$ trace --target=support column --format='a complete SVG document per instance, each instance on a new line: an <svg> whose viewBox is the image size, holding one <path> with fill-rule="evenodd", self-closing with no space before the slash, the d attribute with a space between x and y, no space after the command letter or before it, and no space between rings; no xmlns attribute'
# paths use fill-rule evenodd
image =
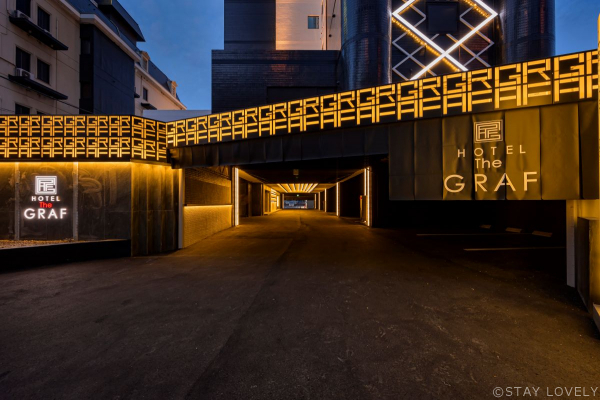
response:
<svg viewBox="0 0 600 400"><path fill-rule="evenodd" d="M178 205L178 248L183 250L184 246L184 224L185 222L184 217L185 195L185 169L180 169L178 177L179 182Z"/></svg>
<svg viewBox="0 0 600 400"><path fill-rule="evenodd" d="M79 225L78 220L78 176L79 178L78 162L74 162L73 165L72 178L73 176L73 216L72 220L73 238L74 242L79 240L78 233L78 229Z"/></svg>
<svg viewBox="0 0 600 400"><path fill-rule="evenodd" d="M14 196L15 194L14 211L14 240L20 240L20 206L19 202L20 198L20 175L19 164L20 163L16 162L14 171L15 189Z"/></svg>
<svg viewBox="0 0 600 400"><path fill-rule="evenodd" d="M365 216L366 220L365 221L366 226L371 227L372 225L372 174L371 169L372 168L368 167L364 169L364 181L363 192L366 197L365 205L366 209Z"/></svg>

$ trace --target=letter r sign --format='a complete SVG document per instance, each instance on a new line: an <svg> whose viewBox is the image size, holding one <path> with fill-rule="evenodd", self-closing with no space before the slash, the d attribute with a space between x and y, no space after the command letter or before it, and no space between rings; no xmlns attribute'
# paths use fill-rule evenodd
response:
<svg viewBox="0 0 600 400"><path fill-rule="evenodd" d="M35 195L57 195L57 176L35 176Z"/></svg>
<svg viewBox="0 0 600 400"><path fill-rule="evenodd" d="M496 121L475 122L474 127L474 140L476 143L487 142L500 142L504 140L503 124L503 120L494 120Z"/></svg>

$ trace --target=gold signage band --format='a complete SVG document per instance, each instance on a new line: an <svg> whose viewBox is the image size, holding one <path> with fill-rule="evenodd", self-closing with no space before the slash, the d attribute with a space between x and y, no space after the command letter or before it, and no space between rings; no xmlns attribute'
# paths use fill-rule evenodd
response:
<svg viewBox="0 0 600 400"><path fill-rule="evenodd" d="M0 116L0 161L38 160L73 161L81 160L100 161L135 161L168 163L168 149L287 134L356 127L421 119L562 103L597 98L598 84L598 51L589 51L557 57L421 79L412 81L326 95L198 117L166 123L135 116L99 116L87 115L65 116Z"/></svg>

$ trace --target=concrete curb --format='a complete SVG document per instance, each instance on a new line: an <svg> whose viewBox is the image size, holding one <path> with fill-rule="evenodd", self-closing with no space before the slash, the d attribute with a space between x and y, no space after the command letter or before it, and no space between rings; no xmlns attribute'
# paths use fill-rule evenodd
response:
<svg viewBox="0 0 600 400"><path fill-rule="evenodd" d="M131 255L131 240L105 240L99 241L63 243L35 246L29 246L0 249L0 256L2 259L2 266L0 269L0 273L12 271L19 269L33 268L42 266L74 262L114 258L127 257Z"/></svg>

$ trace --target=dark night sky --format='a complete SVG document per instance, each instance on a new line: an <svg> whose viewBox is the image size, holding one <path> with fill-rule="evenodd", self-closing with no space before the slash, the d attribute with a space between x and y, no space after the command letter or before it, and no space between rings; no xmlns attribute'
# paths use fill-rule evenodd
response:
<svg viewBox="0 0 600 400"><path fill-rule="evenodd" d="M169 77L177 82L179 96L188 109L210 109L211 65L211 50L223 48L223 0L171 0L167 1L149 0L120 0L123 5L138 22L147 41L138 45L141 49L148 51L152 59ZM597 20L600 13L600 0L556 0L556 47L557 55L591 49L597 47Z"/></svg>

